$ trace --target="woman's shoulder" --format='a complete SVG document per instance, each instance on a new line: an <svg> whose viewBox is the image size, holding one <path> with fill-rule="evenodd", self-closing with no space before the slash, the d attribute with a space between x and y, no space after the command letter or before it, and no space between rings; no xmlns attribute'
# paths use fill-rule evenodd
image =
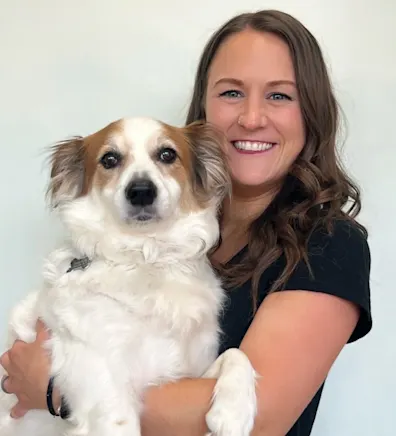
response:
<svg viewBox="0 0 396 436"><path fill-rule="evenodd" d="M368 241L368 234L364 227L360 225L356 222L348 219L335 219L330 222L330 226L322 224L317 226L311 233L308 238L306 243L308 262L318 269L322 263L327 261L332 262L333 266L331 269L329 264L323 272L331 274L337 265L345 271L349 270L352 272L355 267L362 272L370 273L371 257Z"/></svg>
<svg viewBox="0 0 396 436"><path fill-rule="evenodd" d="M355 222L348 219L333 219L329 230L326 225L318 225L311 233L307 241L307 257L299 263L287 282L284 289L293 290L308 290L316 292L322 292L339 297L354 303L360 308L360 316L358 324L349 341L352 342L366 335L372 327L370 296L370 281L371 259L369 246L365 229Z"/></svg>
<svg viewBox="0 0 396 436"><path fill-rule="evenodd" d="M315 227L308 238L307 242L308 248L314 248L315 246L326 247L343 250L347 248L358 251L363 250L363 254L370 257L369 245L367 240L368 234L364 227L359 224L354 220L345 218L344 219L338 218L330 221L329 225L321 223Z"/></svg>

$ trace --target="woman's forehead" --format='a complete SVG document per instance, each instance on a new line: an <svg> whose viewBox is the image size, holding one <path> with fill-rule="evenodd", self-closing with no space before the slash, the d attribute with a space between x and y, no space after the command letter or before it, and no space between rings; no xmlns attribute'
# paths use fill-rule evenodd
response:
<svg viewBox="0 0 396 436"><path fill-rule="evenodd" d="M209 79L212 83L225 78L240 80L258 79L273 81L275 80L294 81L294 69L288 46L285 42L275 35L268 33L247 30L234 35L224 41L219 48L212 62L209 72Z"/></svg>

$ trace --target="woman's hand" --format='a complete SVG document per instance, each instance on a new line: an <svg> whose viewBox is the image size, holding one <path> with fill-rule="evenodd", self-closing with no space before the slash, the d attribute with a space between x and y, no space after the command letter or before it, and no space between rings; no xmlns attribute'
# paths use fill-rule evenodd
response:
<svg viewBox="0 0 396 436"><path fill-rule="evenodd" d="M49 334L42 322L38 321L36 326L37 336L35 342L31 343L26 343L19 340L15 341L11 349L4 353L0 358L0 363L7 373L9 377L4 381L3 386L6 391L17 396L18 402L11 411L11 417L18 418L24 416L27 411L33 409L46 409L46 393L48 384L50 360L48 355L43 347L43 343L49 338Z"/></svg>

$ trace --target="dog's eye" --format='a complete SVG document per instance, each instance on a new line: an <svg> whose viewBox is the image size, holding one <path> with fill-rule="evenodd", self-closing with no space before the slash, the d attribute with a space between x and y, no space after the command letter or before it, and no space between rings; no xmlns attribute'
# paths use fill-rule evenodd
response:
<svg viewBox="0 0 396 436"><path fill-rule="evenodd" d="M106 169L109 169L114 168L119 165L121 161L121 157L118 153L114 152L108 152L104 154L100 160L101 165Z"/></svg>
<svg viewBox="0 0 396 436"><path fill-rule="evenodd" d="M169 147L165 147L160 150L158 154L158 158L164 163L170 164L174 162L176 160L177 156L177 154L175 150Z"/></svg>

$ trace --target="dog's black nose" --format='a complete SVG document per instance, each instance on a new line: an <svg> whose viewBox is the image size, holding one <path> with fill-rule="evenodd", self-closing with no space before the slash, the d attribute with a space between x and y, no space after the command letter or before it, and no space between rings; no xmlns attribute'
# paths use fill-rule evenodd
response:
<svg viewBox="0 0 396 436"><path fill-rule="evenodd" d="M157 189L155 184L151 180L147 179L139 179L131 181L126 188L125 193L127 200L134 206L147 206L152 205L157 195Z"/></svg>

